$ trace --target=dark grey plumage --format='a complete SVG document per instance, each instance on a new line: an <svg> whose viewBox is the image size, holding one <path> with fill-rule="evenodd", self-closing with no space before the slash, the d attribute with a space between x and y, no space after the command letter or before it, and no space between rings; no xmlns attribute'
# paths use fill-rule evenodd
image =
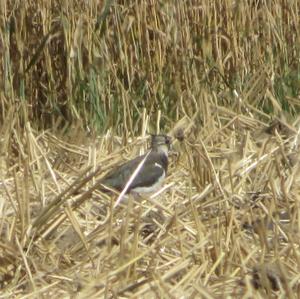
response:
<svg viewBox="0 0 300 299"><path fill-rule="evenodd" d="M127 193L134 191L139 193L150 192L158 186L166 175L168 167L168 151L170 147L171 139L168 135L153 135L151 142L151 149L142 167L137 175L132 182L127 191ZM139 164L145 157L147 155L142 155L121 165L106 175L100 183L109 188L115 189L119 192L123 190L128 181Z"/></svg>

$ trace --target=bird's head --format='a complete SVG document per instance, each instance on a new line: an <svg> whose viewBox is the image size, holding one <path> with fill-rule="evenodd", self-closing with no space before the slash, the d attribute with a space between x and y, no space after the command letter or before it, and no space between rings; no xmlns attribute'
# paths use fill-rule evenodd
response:
<svg viewBox="0 0 300 299"><path fill-rule="evenodd" d="M170 150L172 138L170 136L161 134L159 135L151 135L152 139L151 140L151 148L159 151L163 151L164 153L168 154L169 149Z"/></svg>

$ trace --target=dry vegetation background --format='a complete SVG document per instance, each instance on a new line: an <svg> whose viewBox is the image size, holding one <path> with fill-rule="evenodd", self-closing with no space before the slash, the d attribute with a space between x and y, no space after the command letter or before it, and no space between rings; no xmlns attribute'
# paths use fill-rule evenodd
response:
<svg viewBox="0 0 300 299"><path fill-rule="evenodd" d="M298 1L250 1L171 1L147 0L125 1L35 1L12 1L1 1L0 38L0 124L0 298L291 298L300 298L300 218L299 139L300 127L299 110L300 5ZM159 131L174 134L177 128L183 128L185 140L174 142L175 154L171 155L169 174L162 191L145 200L131 201L114 209L115 196L107 196L97 191L96 181L115 165L146 150L147 134Z"/></svg>

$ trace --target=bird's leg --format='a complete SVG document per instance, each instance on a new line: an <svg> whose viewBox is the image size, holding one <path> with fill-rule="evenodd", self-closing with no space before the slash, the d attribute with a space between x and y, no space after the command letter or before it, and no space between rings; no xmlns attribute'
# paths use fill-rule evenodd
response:
<svg viewBox="0 0 300 299"><path fill-rule="evenodd" d="M142 194L134 191L133 191L131 193L132 197L133 195L134 200L138 200L141 201L145 198L141 195Z"/></svg>

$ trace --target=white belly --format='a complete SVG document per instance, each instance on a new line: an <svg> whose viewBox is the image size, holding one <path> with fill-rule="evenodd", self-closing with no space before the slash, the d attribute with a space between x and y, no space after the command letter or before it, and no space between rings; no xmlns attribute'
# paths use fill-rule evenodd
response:
<svg viewBox="0 0 300 299"><path fill-rule="evenodd" d="M138 187L131 190L132 191L136 193L150 193L158 191L161 186L163 181L165 177L165 172L163 172L163 174L155 184L151 186L147 187Z"/></svg>

